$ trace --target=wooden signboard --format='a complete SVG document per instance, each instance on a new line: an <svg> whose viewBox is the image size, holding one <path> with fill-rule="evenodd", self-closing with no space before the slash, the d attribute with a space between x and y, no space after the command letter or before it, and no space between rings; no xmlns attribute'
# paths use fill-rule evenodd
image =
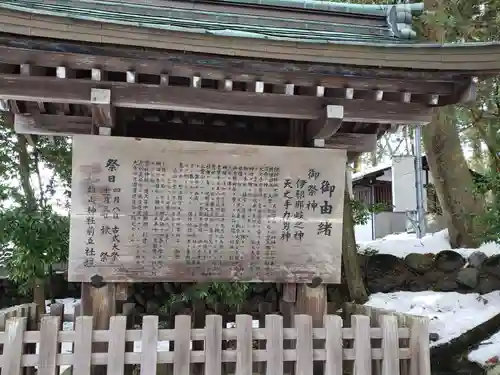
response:
<svg viewBox="0 0 500 375"><path fill-rule="evenodd" d="M308 282L317 277L328 283L340 283L343 200L345 183L346 151L339 150L219 144L209 143L80 135L73 138L73 174L69 272L69 282L88 282L95 274L110 282L239 280L243 281Z"/></svg>

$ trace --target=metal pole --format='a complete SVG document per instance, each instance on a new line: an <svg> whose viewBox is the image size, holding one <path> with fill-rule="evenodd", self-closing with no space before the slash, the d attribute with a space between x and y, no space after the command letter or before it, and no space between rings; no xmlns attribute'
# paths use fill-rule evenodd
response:
<svg viewBox="0 0 500 375"><path fill-rule="evenodd" d="M416 194L416 202L417 206L416 208L417 218L416 233L418 238L422 238L426 232L425 214L424 205L424 190L422 178L422 162L421 139L421 125L417 125L415 128L414 146L415 150L415 172Z"/></svg>

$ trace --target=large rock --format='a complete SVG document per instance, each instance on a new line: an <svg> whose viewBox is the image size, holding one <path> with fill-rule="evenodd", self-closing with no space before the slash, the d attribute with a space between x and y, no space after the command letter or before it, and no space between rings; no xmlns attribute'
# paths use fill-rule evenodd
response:
<svg viewBox="0 0 500 375"><path fill-rule="evenodd" d="M480 277L478 286L476 287L476 291L481 294L485 294L498 290L500 290L500 279L490 275L481 275Z"/></svg>
<svg viewBox="0 0 500 375"><path fill-rule="evenodd" d="M465 286L472 289L476 288L479 282L479 271L475 268L464 268L459 271L456 278L456 282L461 285Z"/></svg>
<svg viewBox="0 0 500 375"><path fill-rule="evenodd" d="M436 283L434 289L435 291L446 292L456 291L458 289L458 285L456 281L451 279L442 279Z"/></svg>
<svg viewBox="0 0 500 375"><path fill-rule="evenodd" d="M434 259L432 255L429 254L411 253L405 257L405 261L408 267L420 273L422 273L431 269L434 263Z"/></svg>
<svg viewBox="0 0 500 375"><path fill-rule="evenodd" d="M445 250L438 253L435 258L435 264L436 268L443 271L448 272L456 271L464 266L466 262L464 258L458 253L454 251L450 250Z"/></svg>
<svg viewBox="0 0 500 375"><path fill-rule="evenodd" d="M500 277L500 253L499 255L495 255L490 257L483 262L481 268L482 272L486 273L493 276Z"/></svg>
<svg viewBox="0 0 500 375"><path fill-rule="evenodd" d="M489 257L483 252L479 251L475 251L469 256L468 261L469 265L475 268L480 268L486 260Z"/></svg>
<svg viewBox="0 0 500 375"><path fill-rule="evenodd" d="M402 259L390 254L376 254L369 257L366 266L366 282L368 290L372 293L376 293L380 292L385 293L398 290L401 290L401 287L409 276L410 272Z"/></svg>

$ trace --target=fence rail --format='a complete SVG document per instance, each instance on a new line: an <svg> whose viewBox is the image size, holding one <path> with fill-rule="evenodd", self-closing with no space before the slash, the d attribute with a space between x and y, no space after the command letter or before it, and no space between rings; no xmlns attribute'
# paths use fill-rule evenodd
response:
<svg viewBox="0 0 500 375"><path fill-rule="evenodd" d="M16 317L8 319L5 332L0 332L0 342L3 346L3 353L0 357L1 374L20 375L24 369L37 366L39 375L55 375L59 370L59 366L73 366L73 375L89 375L93 365L107 365L107 374L123 375L125 365L140 365L140 375L156 375L158 364L173 364L173 375L190 375L193 367L203 363L205 375L220 375L225 363L235 363L235 375L252 375L253 365L257 362L266 363L263 372L268 375L279 375L284 373L284 362L293 362L296 375L312 375L315 363L322 363L325 375L341 375L348 365L356 375L371 375L373 362L378 362L380 375L397 375L402 372L411 375L430 375L428 329L427 319L414 319L411 327L399 327L396 317L388 315L380 317L379 327L371 327L369 316L352 315L350 327L344 327L341 317L334 315L326 315L323 328L313 328L311 316L297 315L294 322L295 328L283 328L283 317L276 315L267 315L265 328L253 328L251 315L237 315L235 328L223 328L222 316L216 315L207 315L204 329L191 329L191 316L180 315L175 318L175 329L158 329L158 316L147 316L143 318L142 329L129 330L125 316L115 316L111 318L108 330L92 330L93 318L89 316L77 317L74 330L64 332L60 328L60 317L42 316L40 331L28 331L26 317ZM140 352L127 351L126 342L140 342L141 348ZM26 344L38 344L38 353L25 353ZM61 343L72 343L73 350L69 353L61 353ZM174 341L173 351L158 346L159 342ZM285 349L286 339L295 342L294 349ZM255 349L257 341L265 341L265 349ZM403 371L401 364L404 360L408 365L408 371ZM401 347L400 342L409 342L408 347ZM94 343L103 343L100 350ZM203 345L193 345L197 341Z"/></svg>

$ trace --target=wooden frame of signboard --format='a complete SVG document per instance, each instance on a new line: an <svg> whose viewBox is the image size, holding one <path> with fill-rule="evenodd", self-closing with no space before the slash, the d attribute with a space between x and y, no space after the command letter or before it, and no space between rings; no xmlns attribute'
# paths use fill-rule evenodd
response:
<svg viewBox="0 0 500 375"><path fill-rule="evenodd" d="M93 277L101 277L104 282L145 282L158 281L195 282L214 281L291 282L310 283L317 277L327 283L339 284L342 236L342 216L346 160L346 152L342 150L220 144L163 140L94 136L75 136L73 143L73 175L69 270L69 281L90 282Z"/></svg>

